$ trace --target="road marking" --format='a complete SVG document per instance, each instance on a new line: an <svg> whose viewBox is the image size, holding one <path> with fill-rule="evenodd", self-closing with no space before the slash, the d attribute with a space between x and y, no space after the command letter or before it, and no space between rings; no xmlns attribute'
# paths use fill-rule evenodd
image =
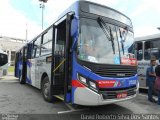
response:
<svg viewBox="0 0 160 120"><path fill-rule="evenodd" d="M59 114L63 114L73 112L79 111L88 110L90 108L79 109L75 109L71 104L67 103L65 103L66 107L70 110L62 111L56 112ZM58 95L54 95L54 97L55 97L63 101L64 101L64 98Z"/></svg>
<svg viewBox="0 0 160 120"><path fill-rule="evenodd" d="M74 112L82 111L89 110L89 108L86 108L82 109L77 109L64 111L59 111L58 114L62 114Z"/></svg>
<svg viewBox="0 0 160 120"><path fill-rule="evenodd" d="M73 108L72 105L65 103L65 104L70 110L63 111L59 111L58 114L62 114L74 112L81 111L89 110L89 108L77 109Z"/></svg>
<svg viewBox="0 0 160 120"><path fill-rule="evenodd" d="M13 82L20 82L16 80L0 80L0 82L6 83Z"/></svg>
<svg viewBox="0 0 160 120"><path fill-rule="evenodd" d="M71 110L76 110L69 104L65 103L66 106Z"/></svg>

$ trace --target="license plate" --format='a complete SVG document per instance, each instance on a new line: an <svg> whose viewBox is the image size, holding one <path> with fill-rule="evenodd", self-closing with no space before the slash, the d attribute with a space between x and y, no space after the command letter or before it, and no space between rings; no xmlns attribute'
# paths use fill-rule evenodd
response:
<svg viewBox="0 0 160 120"><path fill-rule="evenodd" d="M117 93L117 97L118 99L127 97L127 92L122 92L124 93Z"/></svg>

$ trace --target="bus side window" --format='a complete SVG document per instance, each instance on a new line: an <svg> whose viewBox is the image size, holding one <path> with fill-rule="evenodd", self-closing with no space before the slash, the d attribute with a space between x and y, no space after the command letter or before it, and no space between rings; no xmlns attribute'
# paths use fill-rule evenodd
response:
<svg viewBox="0 0 160 120"><path fill-rule="evenodd" d="M41 48L41 55L44 55L52 53L52 38L53 32L53 28L50 28L43 36L43 40Z"/></svg>
<svg viewBox="0 0 160 120"><path fill-rule="evenodd" d="M158 59L159 61L160 57L160 40L159 40L152 41L152 42L151 46L152 44L151 52L151 56L155 56L157 60Z"/></svg>
<svg viewBox="0 0 160 120"><path fill-rule="evenodd" d="M138 42L140 43L136 43L135 47L136 51L136 54L137 60L142 60L143 56L143 55L142 42Z"/></svg>
<svg viewBox="0 0 160 120"><path fill-rule="evenodd" d="M32 58L33 46L33 42L32 42L28 44L27 47L27 59L31 59Z"/></svg>
<svg viewBox="0 0 160 120"><path fill-rule="evenodd" d="M32 51L31 59L32 58L36 57L35 56L35 51L34 42L32 48L33 46Z"/></svg>
<svg viewBox="0 0 160 120"><path fill-rule="evenodd" d="M150 60L151 56L151 42L150 41L146 41L144 47L144 59L146 60Z"/></svg>
<svg viewBox="0 0 160 120"><path fill-rule="evenodd" d="M33 51L32 58L37 57L39 57L40 53L40 49L41 41L41 36L39 37L35 40L34 45Z"/></svg>

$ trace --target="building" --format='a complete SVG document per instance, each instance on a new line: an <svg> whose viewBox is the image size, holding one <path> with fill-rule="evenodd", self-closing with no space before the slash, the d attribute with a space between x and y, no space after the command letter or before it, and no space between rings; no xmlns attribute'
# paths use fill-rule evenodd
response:
<svg viewBox="0 0 160 120"><path fill-rule="evenodd" d="M0 36L0 49L4 50L3 51L8 53L8 60L11 65L14 65L15 58L15 54L16 50L17 50L23 46L25 43L26 45L26 41L22 39L15 38L3 36Z"/></svg>

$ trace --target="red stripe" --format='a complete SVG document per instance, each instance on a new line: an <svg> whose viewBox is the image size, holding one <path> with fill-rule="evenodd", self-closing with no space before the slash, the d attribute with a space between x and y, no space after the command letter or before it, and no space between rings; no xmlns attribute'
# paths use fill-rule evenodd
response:
<svg viewBox="0 0 160 120"><path fill-rule="evenodd" d="M85 87L85 85L84 85L78 80L72 80L72 87Z"/></svg>
<svg viewBox="0 0 160 120"><path fill-rule="evenodd" d="M97 81L98 83L99 88L109 88L114 87L114 85L116 82L116 80L99 80Z"/></svg>

